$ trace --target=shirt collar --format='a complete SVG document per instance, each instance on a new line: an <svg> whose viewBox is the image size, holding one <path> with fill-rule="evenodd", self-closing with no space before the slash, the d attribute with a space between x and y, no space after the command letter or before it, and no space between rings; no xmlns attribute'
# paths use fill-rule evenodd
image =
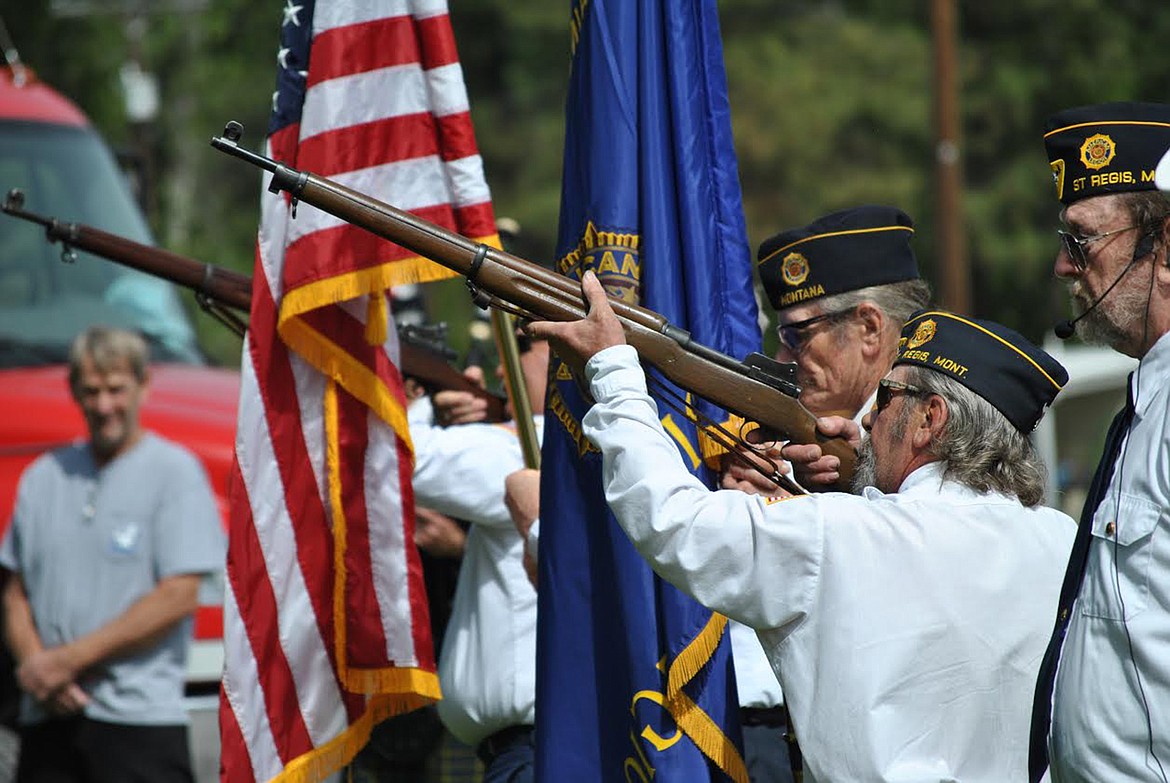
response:
<svg viewBox="0 0 1170 783"><path fill-rule="evenodd" d="M897 494L936 494L942 485L945 463L939 459L921 466L913 471L903 480ZM873 499L887 496L875 487L866 487L861 494L867 499Z"/></svg>

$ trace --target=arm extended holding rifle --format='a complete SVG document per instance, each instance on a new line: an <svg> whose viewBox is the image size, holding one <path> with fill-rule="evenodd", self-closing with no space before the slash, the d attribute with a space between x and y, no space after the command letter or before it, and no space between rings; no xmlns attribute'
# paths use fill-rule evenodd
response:
<svg viewBox="0 0 1170 783"><path fill-rule="evenodd" d="M71 262L75 259L74 248L89 252L117 263L192 289L203 308L221 306L246 314L251 310L252 280L248 276L119 236L87 225L44 216L24 209L24 194L14 188L7 195L0 209L8 214L43 226L49 241L62 243L64 260ZM419 379L430 391L448 389L470 392L487 400L487 418L495 422L506 419L503 399L475 385L450 364L444 351L433 338L414 329L399 332L403 374ZM227 325L242 334L245 325L232 314L227 314Z"/></svg>
<svg viewBox="0 0 1170 783"><path fill-rule="evenodd" d="M417 253L465 276L474 296L487 292L542 320L578 320L586 314L577 282L507 253L469 239L327 179L291 168L238 146L242 125L229 122L223 136L212 139L212 146L272 173L269 191L290 193L294 207L299 200ZM790 381L770 372L769 358L757 356L744 363L693 341L689 333L675 326L658 313L611 298L611 304L625 332L627 342L648 362L672 382L795 443L819 443L824 453L836 456L841 460L841 483L847 486L855 459L854 449L842 438L824 436L816 430L816 418L795 399L799 391Z"/></svg>

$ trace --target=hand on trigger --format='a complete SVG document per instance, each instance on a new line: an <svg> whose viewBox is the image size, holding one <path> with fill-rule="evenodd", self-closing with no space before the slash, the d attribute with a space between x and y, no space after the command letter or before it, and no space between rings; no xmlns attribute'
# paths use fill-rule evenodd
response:
<svg viewBox="0 0 1170 783"><path fill-rule="evenodd" d="M802 444L788 443L781 450L782 456L792 464L793 471L799 483L804 487L831 486L840 480L840 459L832 455L826 455L818 444ZM823 435L844 437L855 449L861 444L860 427L853 420L837 416L817 418L817 428Z"/></svg>

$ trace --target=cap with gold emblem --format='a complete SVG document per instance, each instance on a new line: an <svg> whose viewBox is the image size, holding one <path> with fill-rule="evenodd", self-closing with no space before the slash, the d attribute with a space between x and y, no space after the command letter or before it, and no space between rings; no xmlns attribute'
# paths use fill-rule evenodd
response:
<svg viewBox="0 0 1170 783"><path fill-rule="evenodd" d="M1084 198L1105 194L1156 189L1155 170L1160 159L1170 145L1170 104L1119 102L1086 106L1065 110L1054 115L1046 122L1044 139L1058 199L1066 205Z"/></svg>
<svg viewBox="0 0 1170 783"><path fill-rule="evenodd" d="M874 286L919 278L918 266L909 241L914 232L912 220L902 211L893 207L868 205L831 213L805 226L779 233L761 244L758 254L759 274L771 304L778 310L826 296Z"/></svg>
<svg viewBox="0 0 1170 783"><path fill-rule="evenodd" d="M920 310L913 314L903 327L895 365L904 364L918 365L950 376L987 401L1004 415L1017 429L1026 434L1032 431L1068 379L1067 372L1059 362L1016 332L995 322L967 318L941 310Z"/></svg>

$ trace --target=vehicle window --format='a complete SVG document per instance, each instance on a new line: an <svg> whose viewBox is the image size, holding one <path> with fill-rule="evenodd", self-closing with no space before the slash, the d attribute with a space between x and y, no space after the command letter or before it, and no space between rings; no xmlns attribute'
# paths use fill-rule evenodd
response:
<svg viewBox="0 0 1170 783"><path fill-rule="evenodd" d="M62 246L48 243L40 226L0 214L0 367L25 366L64 361L72 338L89 325L99 323L139 330L149 339L156 361L201 362L192 328L173 285L160 279L80 251L74 264L61 263ZM150 232L113 158L93 130L30 122L0 122L0 188L24 190L26 209L50 217L83 223L145 243L151 243Z"/></svg>

